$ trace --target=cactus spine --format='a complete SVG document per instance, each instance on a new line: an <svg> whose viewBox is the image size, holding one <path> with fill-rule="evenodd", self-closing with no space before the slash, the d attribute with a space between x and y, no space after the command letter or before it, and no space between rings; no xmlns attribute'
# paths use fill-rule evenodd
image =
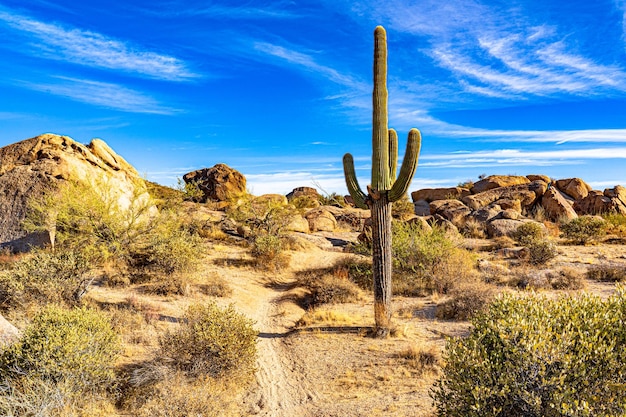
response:
<svg viewBox="0 0 626 417"><path fill-rule="evenodd" d="M397 179L398 140L396 131L388 128L387 55L386 32L382 26L377 26L374 33L374 81L373 96L372 163L371 186L367 186L367 194L360 187L357 180L352 154L347 153L343 158L344 173L348 190L358 208L371 209L372 218L373 284L374 289L376 336L383 337L388 335L391 328L391 279L392 271L391 204L406 194L417 166L421 143L421 136L419 130L411 128L408 137L406 150Z"/></svg>

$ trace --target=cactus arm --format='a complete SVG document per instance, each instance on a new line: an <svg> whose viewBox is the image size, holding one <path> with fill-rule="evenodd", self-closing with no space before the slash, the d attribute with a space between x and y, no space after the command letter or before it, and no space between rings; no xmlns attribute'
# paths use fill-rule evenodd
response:
<svg viewBox="0 0 626 417"><path fill-rule="evenodd" d="M389 142L387 106L388 102L387 79L387 55L386 34L385 29L381 26L377 26L374 33L374 69L373 108L373 118L372 141L373 148L372 165L372 188L379 191L388 190L391 185L392 180L389 176Z"/></svg>
<svg viewBox="0 0 626 417"><path fill-rule="evenodd" d="M356 206L363 209L369 209L369 208L366 202L367 196L361 189L358 182L354 166L353 156L349 153L346 153L343 158L343 162L344 174L346 180L346 184L349 192L353 199Z"/></svg>
<svg viewBox="0 0 626 417"><path fill-rule="evenodd" d="M389 129L388 133L389 141L389 161L390 177L391 181L395 181L397 174L398 149L398 139L397 132L393 129Z"/></svg>
<svg viewBox="0 0 626 417"><path fill-rule="evenodd" d="M388 194L389 201L393 202L398 200L406 194L411 182L417 168L419 155L421 146L421 135L418 129L413 128L409 132L406 151L404 156L399 175Z"/></svg>

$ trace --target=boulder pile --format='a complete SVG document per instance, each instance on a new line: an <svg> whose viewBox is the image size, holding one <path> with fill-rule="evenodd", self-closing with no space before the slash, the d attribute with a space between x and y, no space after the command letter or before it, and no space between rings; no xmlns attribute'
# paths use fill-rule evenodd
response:
<svg viewBox="0 0 626 417"><path fill-rule="evenodd" d="M626 215L626 188L619 185L602 191L594 190L580 178L553 180L543 175L513 176L505 176L493 175L480 180L468 188L462 187L423 189L411 193L417 215L431 216L433 221L441 223L450 223L459 229L471 221L483 224L489 237L509 235L523 222L534 221L529 218L540 213L549 220L570 220L582 215L594 215L613 212Z"/></svg>

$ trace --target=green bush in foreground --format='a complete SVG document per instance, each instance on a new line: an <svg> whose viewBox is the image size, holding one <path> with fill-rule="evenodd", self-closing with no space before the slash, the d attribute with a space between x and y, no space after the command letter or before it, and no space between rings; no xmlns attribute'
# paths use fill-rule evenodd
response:
<svg viewBox="0 0 626 417"><path fill-rule="evenodd" d="M4 383L13 383L21 378L46 381L55 384L61 384L76 392L94 392L104 390L112 386L116 378L113 366L116 357L120 351L119 338L113 330L107 317L101 313L85 308L66 309L56 306L49 306L36 316L19 341L7 348L0 356L0 376Z"/></svg>
<svg viewBox="0 0 626 417"><path fill-rule="evenodd" d="M558 416L621 416L626 414L626 398L623 394L626 384L626 329L626 291L620 288L617 293L606 300L590 295L552 299L536 296L520 298L509 295L496 299L487 312L476 317L472 322L474 326L468 338L450 338L446 348L443 375L431 393L439 416L511 416L543 417Z"/></svg>

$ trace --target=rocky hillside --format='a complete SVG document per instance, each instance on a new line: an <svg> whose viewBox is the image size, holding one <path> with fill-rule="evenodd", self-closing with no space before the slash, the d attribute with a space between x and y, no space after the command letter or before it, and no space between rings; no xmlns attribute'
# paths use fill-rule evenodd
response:
<svg viewBox="0 0 626 417"><path fill-rule="evenodd" d="M102 140L95 139L87 146L80 144L68 137L51 134L45 134L0 148L0 247L9 247L15 250L25 250L32 244L38 245L45 244L48 237L40 234L27 234L20 225L26 216L29 198L40 195L46 190L54 189L66 180L87 183L114 197L121 208L127 208L133 200L148 198L144 183L134 168L118 155Z"/></svg>

